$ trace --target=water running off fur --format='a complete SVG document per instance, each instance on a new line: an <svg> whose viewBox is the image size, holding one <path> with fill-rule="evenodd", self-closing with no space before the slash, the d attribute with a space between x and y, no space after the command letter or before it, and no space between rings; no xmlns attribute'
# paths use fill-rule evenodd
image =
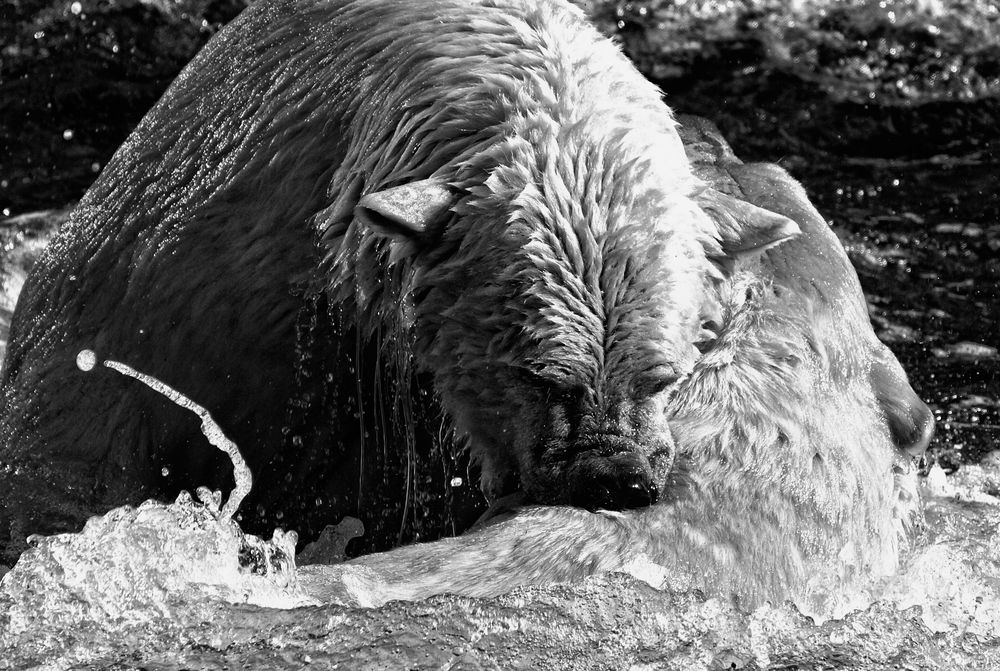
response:
<svg viewBox="0 0 1000 671"><path fill-rule="evenodd" d="M155 378L139 372L127 365L113 360L106 360L101 362L104 366L136 379L165 396L178 405L192 411L201 418L201 431L212 445L227 453L233 463L235 487L219 515L220 520L230 520L252 487L252 474L235 443L228 439L207 410L171 387ZM77 365L82 371L89 372L98 364L96 353L86 349L80 351L76 360Z"/></svg>

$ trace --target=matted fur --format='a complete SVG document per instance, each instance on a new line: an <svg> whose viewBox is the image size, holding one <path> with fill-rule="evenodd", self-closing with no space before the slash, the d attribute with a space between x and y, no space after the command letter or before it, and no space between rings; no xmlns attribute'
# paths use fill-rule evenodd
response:
<svg viewBox="0 0 1000 671"><path fill-rule="evenodd" d="M364 557L342 566L303 568L303 588L321 600L368 605L445 593L492 597L520 586L573 580L603 572L626 572L656 585L734 598L745 608L790 598L829 615L828 601L846 587L864 587L893 571L920 514L913 463L896 448L890 426L911 412L923 435L934 420L901 375L898 362L875 337L868 322L865 299L844 250L795 181L774 165L743 165L730 154L699 171L722 187L797 219L804 235L766 252L758 261L744 265L723 288L719 337L672 391L666 410L679 454L664 500L642 510L592 513L569 507L520 507L507 511L482 528L462 536ZM900 405L886 406L879 399L890 396Z"/></svg>
<svg viewBox="0 0 1000 671"><path fill-rule="evenodd" d="M536 503L570 502L622 453L666 500L636 513L594 514L563 507L533 508L471 536L369 560L390 597L441 591L484 593L511 585L628 568L642 555L688 585L729 589L755 600L796 588L833 556L865 572L895 563L893 449L882 408L897 387L873 384L872 368L879 359L856 279L835 241L792 180L761 167L763 191L741 182L734 193L808 224L811 233L726 277L725 232L695 201L705 184L693 175L670 113L651 84L563 2L267 0L253 4L191 63L108 165L29 277L16 312L2 378L0 436L4 506L2 532L13 536L75 524L95 509L204 484L225 486L222 468L189 417L165 400L105 371L78 372L73 361L84 347L156 375L207 407L244 452L257 480L243 523L259 528L376 509L383 499L404 498L394 480L370 476L369 464L406 460L402 450L364 450L366 437L386 419L363 401L391 397L405 417L425 395L439 400L448 422L482 464L484 490L493 498L520 490ZM426 180L455 194L446 215L389 236L355 215L360 198ZM407 463L405 487L418 479Z"/></svg>
<svg viewBox="0 0 1000 671"><path fill-rule="evenodd" d="M109 505L205 484L226 487L225 465L202 444L196 425L162 400L104 371L85 376L72 365L77 351L86 347L157 376L204 404L244 451L258 478L246 519L279 524L283 498L297 498L300 513L321 500L330 518L358 512L346 491L378 489L363 473L372 460L398 460L383 443L374 454L365 437L383 431L389 413L362 400L389 397L406 424L421 393L438 397L460 445L465 440L482 466L484 491L495 497L523 486L540 502L564 501L575 475L571 442L579 432L619 442L600 449L633 451L661 486L674 456L662 414L663 386L690 369L718 270L708 257L720 255L717 229L690 199L702 186L691 174L671 116L656 90L567 3L552 0L432 1L275 0L255 3L204 48L118 151L38 264L21 296L1 379L0 458L19 465L20 494L10 494L8 510L40 506L72 521ZM429 178L447 183L457 196L449 215L429 226L420 240L390 240L360 223L353 211L363 195ZM53 498L35 495L43 482L60 483Z"/></svg>

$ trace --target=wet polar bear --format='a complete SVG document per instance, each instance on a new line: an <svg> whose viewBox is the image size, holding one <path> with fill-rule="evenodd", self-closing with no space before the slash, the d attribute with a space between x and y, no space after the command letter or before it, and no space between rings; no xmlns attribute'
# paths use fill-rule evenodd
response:
<svg viewBox="0 0 1000 671"><path fill-rule="evenodd" d="M873 334L858 279L840 243L793 178L774 164L742 164L709 121L683 116L681 134L696 174L720 190L795 219L803 234L739 264L722 289L718 338L669 392L665 410L677 447L677 461L657 504L640 509L591 513L577 508L527 505L514 497L499 503L479 528L461 536L371 555L337 566L308 566L299 572L304 588L319 600L371 606L395 599L415 599L441 593L491 597L521 586L574 580L604 572L628 572L657 586L735 597L744 608L789 598L828 617L838 606L828 600L845 587L868 588L872 580L895 572L899 555L920 518L912 458L925 450L934 428L933 415L912 390L896 358Z"/></svg>
<svg viewBox="0 0 1000 671"><path fill-rule="evenodd" d="M741 306L777 285L754 257L798 234L796 214L708 184L692 172L671 115L649 83L571 7L559 2L303 2L258 2L215 38L177 80L109 164L28 279L14 318L2 378L3 531L16 543L26 533L72 527L93 511L201 485L226 487L226 466L203 443L197 424L167 401L103 370L85 376L73 364L84 347L150 372L199 401L243 449L257 483L242 520L251 529L283 524L309 532L348 513L361 513L370 528L371 547L386 547L402 523L424 535L448 530L414 516L443 497L427 490L454 477L453 449L437 450L441 473L425 469L439 424L413 421L412 413L443 417L452 445L467 444L488 499L575 506L582 511L644 509L630 520L680 509L679 484L726 477L743 486L763 470L801 489L772 514L808 518L817 546L860 525L879 531L890 504L892 450L883 420L909 422L911 405L893 406L906 377L878 398L876 343L864 321L820 326L781 303L772 332L795 343L813 328L844 340L841 348L794 349L777 364L756 354L753 331L732 330ZM745 427L766 421L740 396L745 386L721 372L705 377L696 362L727 361L729 346L751 358L752 378L788 394L770 397L775 413L787 401L797 431L771 431L766 449ZM868 412L850 448L840 419L818 427L809 413L843 396ZM759 451L798 455L809 450L809 473L753 456ZM843 498L815 524L813 483ZM825 369L834 380L827 397L805 388ZM708 433L714 446L737 452L701 461ZM815 459L828 430L841 448ZM843 273L828 278L832 288L857 289Z"/></svg>

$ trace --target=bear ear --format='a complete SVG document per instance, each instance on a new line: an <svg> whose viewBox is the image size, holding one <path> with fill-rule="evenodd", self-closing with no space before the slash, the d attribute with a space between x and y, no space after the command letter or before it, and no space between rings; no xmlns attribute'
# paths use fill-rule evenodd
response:
<svg viewBox="0 0 1000 671"><path fill-rule="evenodd" d="M456 199L456 192L441 180L431 178L394 187L368 194L361 198L354 211L356 217L377 234L389 237L410 239L422 236L428 228L445 215Z"/></svg>
<svg viewBox="0 0 1000 671"><path fill-rule="evenodd" d="M790 218L711 188L706 188L695 196L696 204L716 223L723 252L730 257L737 258L757 252L762 252L801 233L799 225Z"/></svg>

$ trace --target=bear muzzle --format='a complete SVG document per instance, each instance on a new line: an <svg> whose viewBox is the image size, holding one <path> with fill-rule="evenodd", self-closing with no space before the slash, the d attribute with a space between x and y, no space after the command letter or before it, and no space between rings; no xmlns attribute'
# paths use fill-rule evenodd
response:
<svg viewBox="0 0 1000 671"><path fill-rule="evenodd" d="M622 510L640 508L654 504L658 500L659 492L649 460L644 456L639 445L629 439L614 435L604 434L581 437L575 446L578 451L566 471L569 504L589 510Z"/></svg>
<svg viewBox="0 0 1000 671"><path fill-rule="evenodd" d="M615 511L641 508L656 504L666 486L676 453L673 437L661 405L650 398L630 398L620 394L602 403L596 402L588 387L581 392L564 397L548 405L537 443L527 434L532 447L521 451L520 475L521 483L529 497L539 503L550 505L571 505L592 511L603 510Z"/></svg>

